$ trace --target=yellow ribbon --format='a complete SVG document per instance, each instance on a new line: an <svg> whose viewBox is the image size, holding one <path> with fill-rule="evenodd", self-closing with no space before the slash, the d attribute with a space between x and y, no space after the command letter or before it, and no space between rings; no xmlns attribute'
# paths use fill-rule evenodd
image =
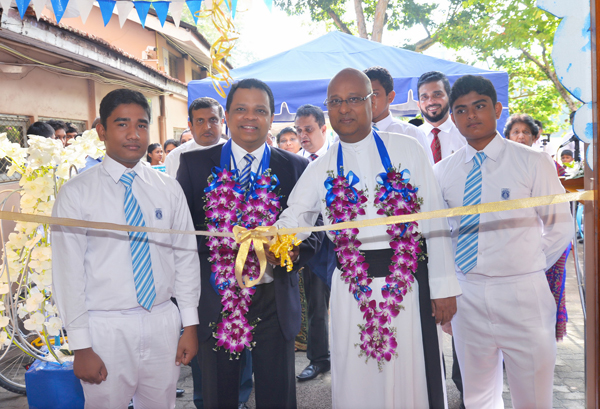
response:
<svg viewBox="0 0 600 409"><path fill-rule="evenodd" d="M251 287L251 281L258 281L263 277L267 264L266 255L264 249L264 243L268 244L270 240L267 236L274 237L277 230L275 226L260 226L252 230L248 230L239 226L234 226L233 233L235 239L239 246L235 264L235 273L236 279L240 288L244 288ZM260 273L258 279L252 280L243 277L242 274L251 245L252 245L260 263Z"/></svg>
<svg viewBox="0 0 600 409"><path fill-rule="evenodd" d="M271 245L269 249L275 256L275 257L280 259L280 266L282 267L286 266L286 269L289 273L293 268L293 262L290 258L289 253L294 247L299 245L301 241L296 239L295 235L277 235L277 239L275 243Z"/></svg>
<svg viewBox="0 0 600 409"><path fill-rule="evenodd" d="M486 213L542 206L574 201L589 201L594 200L595 191L589 190L578 192L494 202L413 214L348 222L324 226L279 229L263 234L270 236L319 231L332 231L350 228L356 228L400 223L437 218L443 218L481 213ZM201 236L234 237L234 233L164 229L148 227L141 227L102 222L95 222L76 219L63 218L6 211L0 211L0 220L10 220L18 222L26 222L64 226L127 232L131 231L167 234L188 234Z"/></svg>

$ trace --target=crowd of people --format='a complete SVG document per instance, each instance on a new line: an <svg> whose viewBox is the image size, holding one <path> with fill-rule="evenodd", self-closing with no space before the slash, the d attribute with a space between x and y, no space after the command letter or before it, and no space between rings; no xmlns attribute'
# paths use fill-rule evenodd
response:
<svg viewBox="0 0 600 409"><path fill-rule="evenodd" d="M365 221L382 217L563 193L559 177L564 168L544 153L532 148L541 134L541 124L523 113L510 116L502 136L496 129L503 108L489 79L468 74L451 85L443 72L425 72L416 83L422 120L420 127L393 117L389 108L395 97L393 77L384 67L372 67L366 70L344 69L330 80L325 103L329 124L322 108L306 104L297 110L293 124L271 136L275 101L270 86L257 79L245 79L231 85L224 108L214 98L199 98L189 103L188 127L179 140L149 145L150 106L139 92L123 89L112 91L101 102L97 133L106 146L106 156L62 187L55 202L53 216L175 230L229 232L236 226L248 229L274 225L277 229L335 225L344 221L366 222L359 228L296 234L302 242L287 251L294 267L286 269L266 245L264 273L259 273L258 240L236 277L237 245L230 238L144 232L105 232L62 226L52 228L54 294L75 355L74 374L81 379L87 407L125 407L132 398L135 408L174 408L180 364L192 366L196 408L244 408L254 387L257 408L296 408L296 382L309 381L330 370L334 408L443 408L447 406L440 337L442 329L453 336L453 378L466 408L502 408L503 367L507 374L514 408L551 408L556 344L565 334L564 265L573 235L570 208L563 204L472 215L429 219L389 226L371 226ZM35 122L35 132L51 132L66 145L71 129ZM305 349L310 364L296 376L294 360L297 349ZM165 166L164 174L142 164L144 155L151 166ZM329 125L337 137L328 139ZM570 152L562 151L563 164Z"/></svg>

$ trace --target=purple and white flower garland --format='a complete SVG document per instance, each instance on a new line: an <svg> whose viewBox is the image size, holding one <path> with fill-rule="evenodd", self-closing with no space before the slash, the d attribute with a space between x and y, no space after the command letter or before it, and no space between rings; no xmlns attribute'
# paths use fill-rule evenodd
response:
<svg viewBox="0 0 600 409"><path fill-rule="evenodd" d="M224 168L215 170L209 178L209 186L206 190L206 215L208 231L215 232L232 232L235 224L250 229L260 226L269 226L274 224L281 209L279 198L273 191L278 184L277 178L267 170L260 176L252 175L250 191L246 193L240 188L237 175ZM216 331L212 334L217 340L217 348L222 347L232 355L239 356L245 347L250 349L254 346L253 333L256 323L249 323L245 317L250 307L255 288L240 288L235 277L235 264L238 248L235 239L228 237L209 237L207 243L210 253L209 260L212 266L211 282L221 297L222 309L222 321L216 325ZM242 275L254 280L260 275L260 265L255 252L251 247Z"/></svg>
<svg viewBox="0 0 600 409"><path fill-rule="evenodd" d="M380 371L385 361L390 361L396 354L396 329L389 326L391 319L399 314L400 310L404 308L401 304L405 295L411 288L421 252L420 243L420 235L417 231L418 222L388 225L387 233L391 236L390 246L394 252L389 269L390 273L386 278L386 285L382 287L383 303L370 300L372 292L370 285L373 279L368 274L369 265L365 261L364 255L359 249L361 242L357 239L358 229L345 229L337 231L334 240L341 269L341 278L349 285L349 289L357 301L366 324L359 324L361 342L359 355L377 360ZM409 182L409 178L404 176L407 170L399 171L390 167L387 172L378 175L379 186L375 194L374 204L378 209L378 214L386 216L396 216L417 213L423 200L417 197L417 190ZM357 190L353 187L359 180L351 171L345 177L342 170L341 175L329 177L326 183L328 190L328 218L332 224L355 220L358 215L365 215L364 207L368 199L362 190Z"/></svg>

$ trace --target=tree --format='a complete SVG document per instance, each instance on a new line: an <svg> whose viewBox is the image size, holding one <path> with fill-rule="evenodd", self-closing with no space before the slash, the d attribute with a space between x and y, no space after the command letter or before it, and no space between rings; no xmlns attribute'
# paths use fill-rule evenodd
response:
<svg viewBox="0 0 600 409"><path fill-rule="evenodd" d="M548 125L546 129L557 130L557 115L566 108L569 112L577 109L580 105L560 84L550 57L554 35L560 20L536 7L535 0L467 0L462 5L462 10L457 13L462 17L456 20L452 27L445 27L436 33L436 40L446 47L458 50L468 49L480 61L486 61L491 69L506 70L510 77L510 112L528 113Z"/></svg>
<svg viewBox="0 0 600 409"><path fill-rule="evenodd" d="M275 0L275 5L291 15L299 15L308 10L313 21L322 21L332 24L339 30L348 34L354 35L358 34L362 38L369 38L373 41L381 42L384 29L391 30L398 30L402 28L410 28L416 25L422 26L427 33L426 37L410 45L413 50L422 51L435 43L435 31L451 23L461 5L461 0L449 0L447 10L439 12L446 17L444 22L440 24L433 21L432 13L440 7L436 4L423 3L412 0L351 0L356 18L356 22L344 20L346 11L349 7L348 0ZM369 33L367 23L371 24L371 30Z"/></svg>

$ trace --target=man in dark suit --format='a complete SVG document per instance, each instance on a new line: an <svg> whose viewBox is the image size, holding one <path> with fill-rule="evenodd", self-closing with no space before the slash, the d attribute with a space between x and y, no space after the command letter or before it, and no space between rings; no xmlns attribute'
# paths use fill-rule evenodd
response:
<svg viewBox="0 0 600 409"><path fill-rule="evenodd" d="M239 169L241 181L248 166L256 173L261 173L269 167L280 183L276 191L280 197L281 211L287 207L287 199L296 182L308 164L308 159L266 145L267 135L273 120L274 100L270 88L260 80L246 79L233 85L228 96L226 106L226 118L231 134L231 143L204 150L187 152L182 155L177 177L186 195L196 230L205 229L205 190L212 168L221 166L222 152L231 152L223 160L230 169ZM296 262L291 273L278 266L268 265L264 276L258 284L246 317L249 323L261 319L256 326L253 340L257 344L252 350L257 408L296 408L294 350L294 339L300 328L301 315L297 270L310 259L318 245L318 239L313 237L291 252L290 257ZM240 370L239 360L230 359L229 353L221 349L215 351L216 341L213 337L213 329L210 324L220 322L222 306L220 295L214 290L210 279L212 271L206 239L198 235L198 248L201 264L201 294L199 307L200 323L198 327L199 347L199 357L203 380L203 392L206 408L236 408L238 404L238 393ZM270 149L270 164L263 166L262 159L266 149Z"/></svg>

